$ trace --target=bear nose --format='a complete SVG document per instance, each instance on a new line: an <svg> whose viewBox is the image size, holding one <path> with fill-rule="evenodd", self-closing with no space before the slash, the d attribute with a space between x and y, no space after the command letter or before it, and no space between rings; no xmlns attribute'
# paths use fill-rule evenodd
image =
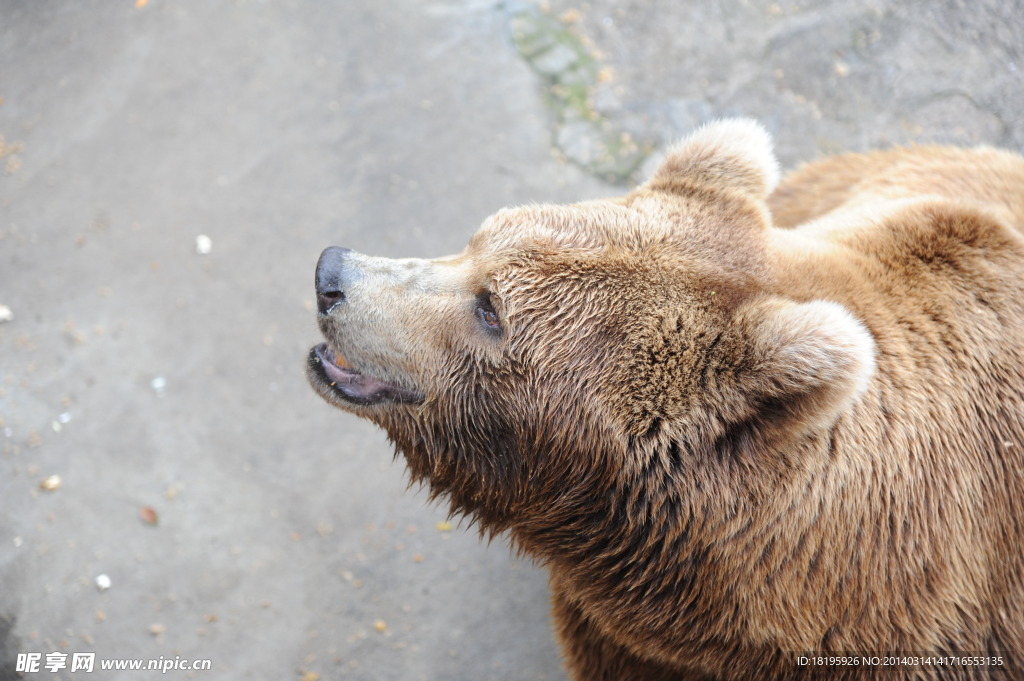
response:
<svg viewBox="0 0 1024 681"><path fill-rule="evenodd" d="M315 282L318 309L321 314L326 314L335 306L345 299L346 280L348 255L352 253L350 249L332 246L327 248L321 253L316 267Z"/></svg>

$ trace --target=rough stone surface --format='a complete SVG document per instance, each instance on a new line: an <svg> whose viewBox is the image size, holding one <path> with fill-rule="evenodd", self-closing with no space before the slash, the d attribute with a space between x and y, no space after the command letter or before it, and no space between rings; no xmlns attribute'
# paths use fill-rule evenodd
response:
<svg viewBox="0 0 1024 681"><path fill-rule="evenodd" d="M880 0L852 3L814 1L711 3L650 3L640 0L591 2L573 27L594 43L616 78L600 85L594 97L599 115L633 134L655 134L660 147L709 117L744 115L761 119L777 139L777 151L785 168L830 153L911 143L994 144L1020 150L1024 144L1024 121L1018 114L1024 104L1024 4L1017 0L913 2L903 3ZM577 5L567 0L551 0L550 12L556 16ZM605 100L600 89L612 90L613 96Z"/></svg>
<svg viewBox="0 0 1024 681"><path fill-rule="evenodd" d="M546 7L479 0L320 3L183 0L0 2L0 302L15 313L0 330L0 679L13 678L17 652L95 652L98 659L211 659L211 672L169 672L167 678L554 680L565 678L550 630L544 573L495 542L487 547L463 524L446 531L442 509L410 491L384 437L365 422L332 411L305 386L302 370L306 349L317 340L311 275L319 250L332 243L382 255L439 255L458 250L486 215L505 204L583 199L622 191L597 179L601 144L625 139L653 153L709 118L738 114L759 118L773 131L784 167L831 152L911 142L989 143L1024 149L1024 6L1018 1L709 3L551 0ZM546 77L517 47L511 17L516 6L548 18L594 61L584 80L569 79L552 55ZM560 118L551 87L582 84L593 115ZM55 678L139 679L139 672L71 673L65 668ZM199 234L215 245L206 256L195 253ZM55 474L62 484L48 491L39 484ZM105 573L112 585L101 591L94 580Z"/></svg>

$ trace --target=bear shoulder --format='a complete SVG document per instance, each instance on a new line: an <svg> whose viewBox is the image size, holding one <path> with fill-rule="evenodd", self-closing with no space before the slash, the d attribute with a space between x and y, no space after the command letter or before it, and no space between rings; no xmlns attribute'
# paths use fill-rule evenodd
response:
<svg viewBox="0 0 1024 681"><path fill-rule="evenodd" d="M1003 212L1002 219L1015 224L1018 230L1024 229L1024 157L1006 151L987 147L969 149L934 146L918 146L835 156L808 163L786 175L767 201L775 226L790 228L818 219L834 211L860 206L875 206L888 201L928 196L974 202L988 206L990 210Z"/></svg>

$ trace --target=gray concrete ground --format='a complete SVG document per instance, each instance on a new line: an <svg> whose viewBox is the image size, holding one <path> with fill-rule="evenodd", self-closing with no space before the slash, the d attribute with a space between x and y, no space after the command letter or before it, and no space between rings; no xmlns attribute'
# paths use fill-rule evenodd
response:
<svg viewBox="0 0 1024 681"><path fill-rule="evenodd" d="M488 546L412 489L380 431L327 407L305 386L302 370L307 348L316 341L312 267L322 247L336 243L374 254L432 256L457 251L486 215L505 204L581 199L623 191L601 178L636 181L668 142L709 118L738 114L760 118L776 136L784 166L836 151L927 141L1024 147L1024 7L1019 1L619 2L420 0L317 2L298 0L0 0L0 302L12 315L0 328L0 679L16 678L17 653L43 653L41 678L146 679L161 672L99 671L103 659L211 660L211 671L169 671L166 678L510 681L565 678L551 634L544 573L497 541ZM95 672L70 671L71 653L95 652ZM48 673L45 654L67 653L67 667ZM211 238L209 254L196 253L198 235Z"/></svg>

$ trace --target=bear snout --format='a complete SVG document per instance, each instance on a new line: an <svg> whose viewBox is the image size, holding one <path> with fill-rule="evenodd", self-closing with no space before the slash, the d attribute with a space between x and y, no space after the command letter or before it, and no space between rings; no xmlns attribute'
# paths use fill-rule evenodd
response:
<svg viewBox="0 0 1024 681"><path fill-rule="evenodd" d="M318 310L320 314L326 314L345 299L345 291L350 269L348 262L351 249L333 246L325 249L321 254L317 263L315 275L315 284Z"/></svg>

